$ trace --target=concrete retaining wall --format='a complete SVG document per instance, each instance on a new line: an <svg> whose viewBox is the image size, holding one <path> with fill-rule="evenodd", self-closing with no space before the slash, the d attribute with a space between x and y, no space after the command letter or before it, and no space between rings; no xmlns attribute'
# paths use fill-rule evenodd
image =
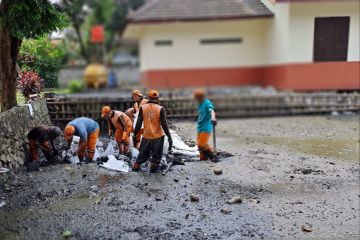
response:
<svg viewBox="0 0 360 240"><path fill-rule="evenodd" d="M43 124L47 125L51 124L45 100L32 101L32 105L34 113L33 116L30 116L30 112L27 105L15 107L8 111L0 113L0 166L6 167L12 169L16 168L24 164L25 157L24 148L27 142L26 136L29 130L36 126Z"/></svg>

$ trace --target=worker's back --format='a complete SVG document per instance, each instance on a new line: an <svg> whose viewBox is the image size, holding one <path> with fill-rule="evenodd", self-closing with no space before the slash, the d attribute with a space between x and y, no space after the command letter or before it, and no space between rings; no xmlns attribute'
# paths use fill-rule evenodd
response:
<svg viewBox="0 0 360 240"><path fill-rule="evenodd" d="M164 136L164 132L161 126L161 115L160 117L162 107L160 105L153 103L149 103L142 105L141 110L142 108L142 113L144 126L144 130L143 137L147 139L155 139Z"/></svg>

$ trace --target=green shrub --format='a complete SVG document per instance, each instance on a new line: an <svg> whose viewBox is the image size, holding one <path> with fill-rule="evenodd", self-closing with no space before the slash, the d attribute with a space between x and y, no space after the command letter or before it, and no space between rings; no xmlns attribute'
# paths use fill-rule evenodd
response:
<svg viewBox="0 0 360 240"><path fill-rule="evenodd" d="M46 36L39 39L32 39L24 40L21 47L18 59L19 65L22 71L33 71L39 74L42 79L44 79L44 83L46 88L52 88L57 87L57 75L59 70L66 60L66 56L65 51L66 48L64 44L54 44L50 42Z"/></svg>
<svg viewBox="0 0 360 240"><path fill-rule="evenodd" d="M68 84L68 88L70 93L78 93L83 91L84 89L84 85L82 81L80 80L70 80Z"/></svg>

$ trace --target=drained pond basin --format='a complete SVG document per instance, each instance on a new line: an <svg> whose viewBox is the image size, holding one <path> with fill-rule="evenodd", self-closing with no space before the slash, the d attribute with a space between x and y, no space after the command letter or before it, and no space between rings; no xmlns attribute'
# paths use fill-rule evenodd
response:
<svg viewBox="0 0 360 240"><path fill-rule="evenodd" d="M101 168L95 164L79 165L62 164L43 168L41 172L30 173L22 171L11 177L11 181L1 189L1 200L7 204L0 208L0 239L202 239L359 239L359 205L360 201L359 166L359 116L284 117L253 119L220 120L217 129L217 149L234 154L218 163L204 162L188 162L183 166L175 166L167 175L143 173L118 173ZM172 124L185 142L190 142L196 138L195 123L180 121ZM231 204L227 201L235 197L240 197L242 201ZM222 174L218 175L214 174L214 169L222 169ZM190 195L195 195L199 201L194 200Z"/></svg>

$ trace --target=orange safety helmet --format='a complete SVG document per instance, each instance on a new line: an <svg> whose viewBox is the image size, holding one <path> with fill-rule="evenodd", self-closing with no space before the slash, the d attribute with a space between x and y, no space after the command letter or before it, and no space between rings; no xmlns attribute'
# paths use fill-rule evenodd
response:
<svg viewBox="0 0 360 240"><path fill-rule="evenodd" d="M194 96L195 98L198 97L205 97L205 91L202 89L196 89L194 92Z"/></svg>
<svg viewBox="0 0 360 240"><path fill-rule="evenodd" d="M143 97L143 95L140 90L133 90L132 93L132 95L136 95L142 97Z"/></svg>
<svg viewBox="0 0 360 240"><path fill-rule="evenodd" d="M65 139L69 139L72 138L72 137L74 134L76 130L74 126L70 125L67 125L64 130L64 137Z"/></svg>
<svg viewBox="0 0 360 240"><path fill-rule="evenodd" d="M103 117L104 118L109 112L110 114L111 108L109 106L105 106L102 108L102 112L101 117Z"/></svg>
<svg viewBox="0 0 360 240"><path fill-rule="evenodd" d="M151 99L155 99L159 98L159 94L158 91L154 90L150 90L148 93L148 97Z"/></svg>

